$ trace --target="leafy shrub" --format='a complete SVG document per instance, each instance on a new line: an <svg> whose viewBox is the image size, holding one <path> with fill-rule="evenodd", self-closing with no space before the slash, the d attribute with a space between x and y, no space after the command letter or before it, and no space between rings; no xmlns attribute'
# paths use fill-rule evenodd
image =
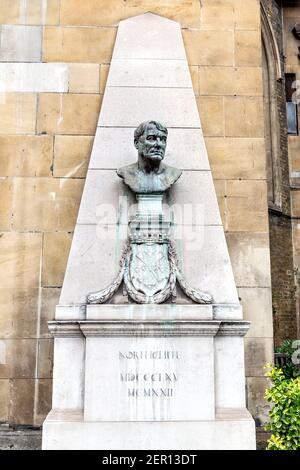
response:
<svg viewBox="0 0 300 470"><path fill-rule="evenodd" d="M281 346L276 348L274 352L284 354L285 358L284 364L280 367L284 374L285 378L292 378L296 377L300 375L300 369L299 364L295 363L294 359L295 355L298 359L297 351L296 350L300 342L296 340L288 340L284 341Z"/></svg>
<svg viewBox="0 0 300 470"><path fill-rule="evenodd" d="M270 388L266 390L266 399L274 404L273 408L269 411L270 423L266 426L266 430L272 433L271 437L268 442L267 450L300 450L300 376L293 378L286 378L283 371L280 369L269 364L266 366L270 369L265 375L271 379L273 384Z"/></svg>

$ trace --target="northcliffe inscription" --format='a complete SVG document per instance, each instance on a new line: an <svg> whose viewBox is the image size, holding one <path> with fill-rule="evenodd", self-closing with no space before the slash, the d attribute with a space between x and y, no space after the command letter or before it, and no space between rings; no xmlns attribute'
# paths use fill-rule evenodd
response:
<svg viewBox="0 0 300 470"><path fill-rule="evenodd" d="M125 371L120 373L120 382L127 386L127 397L132 398L163 397L170 398L174 397L175 392L174 387L178 379L177 373L169 370L170 364L169 360L174 361L179 360L179 351L156 350L156 351L143 350L141 351L129 351L123 352L119 351L120 369ZM138 361L135 365L135 372L127 371L132 368L132 362ZM162 370L163 361L167 361L166 370ZM157 361L157 372L156 369L156 363L152 361ZM151 363L148 362L150 359Z"/></svg>

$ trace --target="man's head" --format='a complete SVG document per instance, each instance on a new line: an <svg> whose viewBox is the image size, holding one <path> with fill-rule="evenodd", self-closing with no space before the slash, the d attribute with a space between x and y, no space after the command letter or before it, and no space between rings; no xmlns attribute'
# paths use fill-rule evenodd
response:
<svg viewBox="0 0 300 470"><path fill-rule="evenodd" d="M138 152L139 157L153 163L159 164L161 160L163 160L166 148L168 131L167 132L167 128L160 123L156 121L147 121L140 124L137 128L134 133L134 144Z"/></svg>

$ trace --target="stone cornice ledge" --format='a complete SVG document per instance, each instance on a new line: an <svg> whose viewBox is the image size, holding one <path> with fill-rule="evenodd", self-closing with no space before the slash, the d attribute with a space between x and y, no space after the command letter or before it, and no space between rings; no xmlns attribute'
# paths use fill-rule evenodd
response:
<svg viewBox="0 0 300 470"><path fill-rule="evenodd" d="M161 320L142 320L144 321L136 320L96 320L94 321L54 321L48 322L50 332L56 337L78 337L82 336L89 337L125 337L136 336L140 337L191 336L244 336L247 332L251 322L237 321L218 321L214 320L210 321L201 320L197 321L169 320L171 321Z"/></svg>
<svg viewBox="0 0 300 470"><path fill-rule="evenodd" d="M176 336L215 336L219 330L220 322L212 321L193 321L175 320L171 321L161 320L125 321L116 320L112 321L90 321L80 322L80 327L85 337L94 336L148 336L153 337Z"/></svg>
<svg viewBox="0 0 300 470"><path fill-rule="evenodd" d="M219 336L240 336L242 337L246 335L250 327L251 323L252 322L246 321L224 321L226 322L221 322L219 330L217 334Z"/></svg>
<svg viewBox="0 0 300 470"><path fill-rule="evenodd" d="M49 321L48 324L48 328L50 332L53 336L58 338L63 337L73 337L71 338L78 337L82 337L82 332L79 325L78 321Z"/></svg>

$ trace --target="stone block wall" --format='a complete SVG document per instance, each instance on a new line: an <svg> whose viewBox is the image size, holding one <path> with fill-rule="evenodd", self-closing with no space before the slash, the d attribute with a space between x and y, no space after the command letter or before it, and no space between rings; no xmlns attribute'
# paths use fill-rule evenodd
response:
<svg viewBox="0 0 300 470"><path fill-rule="evenodd" d="M265 405L263 397L265 384L263 365L271 361L273 344L267 190L265 163L261 45L260 2L256 0L109 0L26 0L3 0L0 9L1 35L2 45L0 71L0 176L1 205L0 222L1 283L0 338L0 422L41 425L50 406L51 391L52 342L47 331L47 320L53 319L55 306L58 300L80 200L118 23L121 19L150 11L180 22L210 161L239 294L244 307L245 319L254 322L246 339L248 407L258 420L264 421Z"/></svg>

